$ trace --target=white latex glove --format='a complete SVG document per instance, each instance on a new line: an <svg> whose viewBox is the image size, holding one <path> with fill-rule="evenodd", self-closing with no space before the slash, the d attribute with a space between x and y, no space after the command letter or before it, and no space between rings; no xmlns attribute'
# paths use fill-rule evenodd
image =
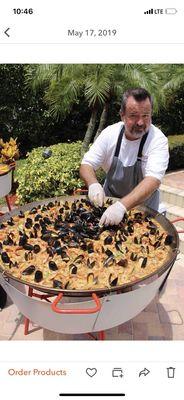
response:
<svg viewBox="0 0 184 400"><path fill-rule="evenodd" d="M104 191L102 187L99 183L94 183L90 185L89 184L88 192L88 196L91 202L94 203L95 206L99 206L102 207L104 202L105 195Z"/></svg>
<svg viewBox="0 0 184 400"><path fill-rule="evenodd" d="M117 201L106 209L106 210L103 214L99 222L99 225L117 225L121 222L126 211L127 211L124 205L119 201Z"/></svg>

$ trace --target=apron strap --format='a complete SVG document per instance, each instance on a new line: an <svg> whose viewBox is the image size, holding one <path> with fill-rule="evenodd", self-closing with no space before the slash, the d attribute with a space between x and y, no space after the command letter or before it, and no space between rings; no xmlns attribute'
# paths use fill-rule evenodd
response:
<svg viewBox="0 0 184 400"><path fill-rule="evenodd" d="M123 126L119 134L119 135L115 151L114 156L117 157L119 156L119 153L120 149L123 136L124 130L125 130L125 126L123 124Z"/></svg>
<svg viewBox="0 0 184 400"><path fill-rule="evenodd" d="M143 147L146 141L149 131L145 134L144 134L141 140L138 153L137 160L141 160L142 156L142 153Z"/></svg>

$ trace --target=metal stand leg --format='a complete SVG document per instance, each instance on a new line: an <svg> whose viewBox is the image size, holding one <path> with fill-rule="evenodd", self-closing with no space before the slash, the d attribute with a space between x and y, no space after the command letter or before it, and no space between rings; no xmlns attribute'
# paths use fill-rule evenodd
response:
<svg viewBox="0 0 184 400"><path fill-rule="evenodd" d="M165 285L168 278L172 269L173 265L172 265L167 274L164 280L159 288L159 291L160 293Z"/></svg>
<svg viewBox="0 0 184 400"><path fill-rule="evenodd" d="M102 331L98 332L99 341L100 340L105 340L105 332L103 331Z"/></svg>
<svg viewBox="0 0 184 400"><path fill-rule="evenodd" d="M24 322L24 335L28 335L29 331L29 322L30 322L29 318L25 317ZM29 297L32 297L33 295L33 289L29 287L28 294Z"/></svg>

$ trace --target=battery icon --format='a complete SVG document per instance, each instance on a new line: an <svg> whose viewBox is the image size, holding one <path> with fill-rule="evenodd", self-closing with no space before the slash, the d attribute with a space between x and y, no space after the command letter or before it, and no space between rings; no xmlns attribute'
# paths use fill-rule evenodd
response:
<svg viewBox="0 0 184 400"><path fill-rule="evenodd" d="M177 13L177 9L175 8L166 8L165 11L166 14L171 15L175 15Z"/></svg>

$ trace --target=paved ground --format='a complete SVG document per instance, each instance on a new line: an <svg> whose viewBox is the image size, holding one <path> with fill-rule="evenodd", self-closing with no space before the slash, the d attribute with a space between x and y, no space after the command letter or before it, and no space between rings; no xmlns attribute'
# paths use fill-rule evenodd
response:
<svg viewBox="0 0 184 400"><path fill-rule="evenodd" d="M184 340L184 255L180 254L167 281L167 285L163 292L142 312L136 317L130 321L115 328L106 331L106 340ZM52 332L30 324L30 333L24 337L24 318L19 312L16 306L8 299L7 305L0 313L0 340L76 340L91 340L87 335L64 335ZM184 170L177 173L169 173L164 179L163 184L175 188L180 188L184 191ZM3 208L4 213L7 210Z"/></svg>
<svg viewBox="0 0 184 400"><path fill-rule="evenodd" d="M184 190L184 172L183 170L181 171L173 172L166 174L163 180L163 184L170 187L179 189Z"/></svg>

